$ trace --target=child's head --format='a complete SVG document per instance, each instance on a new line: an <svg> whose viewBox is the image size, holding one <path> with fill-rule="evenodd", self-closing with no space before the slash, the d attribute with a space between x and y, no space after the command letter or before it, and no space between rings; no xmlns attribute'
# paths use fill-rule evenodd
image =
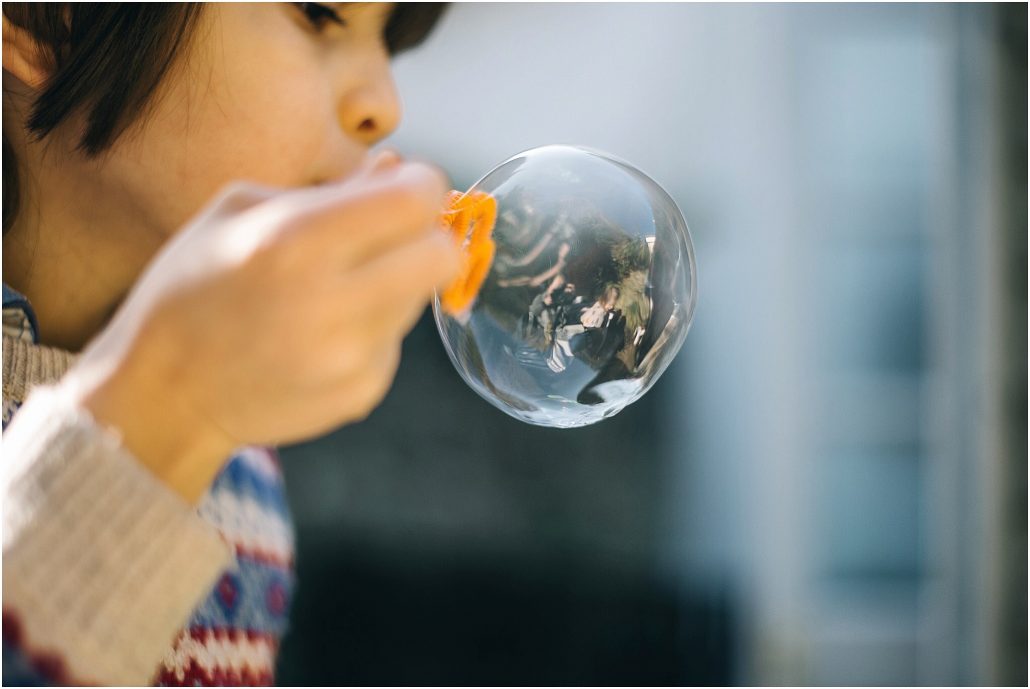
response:
<svg viewBox="0 0 1030 689"><path fill-rule="evenodd" d="M401 108L391 75L390 56L422 41L440 15L441 5L349 3L200 4L36 5L4 3L4 233L9 229L19 208L40 207L41 197L59 196L70 212L93 214L95 226L137 222L140 232L173 233L229 180L243 179L278 187L310 185L353 172L369 147L397 128Z"/></svg>

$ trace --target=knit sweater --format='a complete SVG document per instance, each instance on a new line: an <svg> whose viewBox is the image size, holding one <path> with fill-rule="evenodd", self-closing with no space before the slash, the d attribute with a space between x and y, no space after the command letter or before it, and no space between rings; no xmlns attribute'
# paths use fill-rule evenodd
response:
<svg viewBox="0 0 1030 689"><path fill-rule="evenodd" d="M85 411L69 403L53 385L74 361L73 354L38 344L36 317L25 298L3 285L3 455L2 464L3 536L3 684L226 685L272 684L276 652L286 628L293 582L293 537L277 453L267 448L243 447L230 458L198 506L192 506L158 480L121 445L116 430L100 427Z"/></svg>

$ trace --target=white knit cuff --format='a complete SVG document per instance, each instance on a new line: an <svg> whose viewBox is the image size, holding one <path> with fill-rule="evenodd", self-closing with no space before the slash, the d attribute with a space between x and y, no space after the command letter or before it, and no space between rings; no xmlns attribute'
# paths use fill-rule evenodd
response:
<svg viewBox="0 0 1030 689"><path fill-rule="evenodd" d="M36 387L3 434L2 486L3 512L3 606L18 617L27 649L61 654L70 675L78 680L117 685L148 685L179 630L233 559L230 550L215 530L198 516L196 510L123 449L116 434L99 427L86 412L64 399L54 388Z"/></svg>

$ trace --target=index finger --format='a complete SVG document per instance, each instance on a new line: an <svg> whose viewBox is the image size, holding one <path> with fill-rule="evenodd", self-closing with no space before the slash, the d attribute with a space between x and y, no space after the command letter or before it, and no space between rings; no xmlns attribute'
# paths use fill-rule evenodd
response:
<svg viewBox="0 0 1030 689"><path fill-rule="evenodd" d="M359 265L398 246L422 237L437 228L448 188L445 176L437 169L423 163L402 163L335 185L328 185L307 192L297 219L290 231L297 232L298 241L310 242L312 250L316 250L346 266Z"/></svg>

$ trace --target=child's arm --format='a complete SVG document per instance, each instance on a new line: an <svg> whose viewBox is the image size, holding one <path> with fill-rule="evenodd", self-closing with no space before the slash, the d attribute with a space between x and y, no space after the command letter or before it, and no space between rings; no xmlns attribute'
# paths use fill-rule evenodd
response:
<svg viewBox="0 0 1030 689"><path fill-rule="evenodd" d="M458 270L457 251L436 225L446 188L439 176L420 164L398 164L340 185L283 193L243 187L224 195L167 246L137 284L116 317L55 388L36 388L4 433L2 467L5 658L47 683L148 684L179 629L230 558L224 545L193 509L235 446L276 444L308 438L368 414L385 395L396 369L401 340L420 315L434 286L444 286ZM17 682L5 661L4 682Z"/></svg>
<svg viewBox="0 0 1030 689"><path fill-rule="evenodd" d="M191 505L161 483L119 445L117 438L97 425L56 388L36 388L3 436L3 586L4 684L31 682L50 684L150 684L160 660L180 628L231 560L232 554L213 528L203 522Z"/></svg>

